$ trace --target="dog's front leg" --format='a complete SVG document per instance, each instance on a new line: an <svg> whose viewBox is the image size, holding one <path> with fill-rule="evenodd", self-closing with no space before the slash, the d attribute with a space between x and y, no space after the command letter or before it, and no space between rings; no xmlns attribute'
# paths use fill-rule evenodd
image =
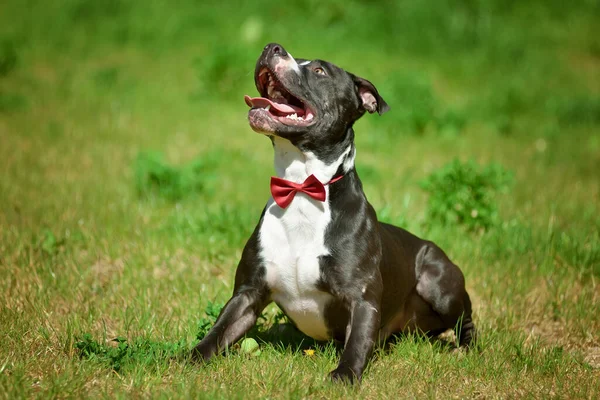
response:
<svg viewBox="0 0 600 400"><path fill-rule="evenodd" d="M345 345L338 367L330 374L333 380L345 380L351 383L355 380L360 381L363 372L372 353L379 330L380 326L380 313L374 303L363 299L352 304L351 315L349 323L349 333L346 338Z"/></svg>
<svg viewBox="0 0 600 400"><path fill-rule="evenodd" d="M239 340L244 334L254 326L258 317L266 305L263 294L259 290L253 289L237 290L233 296L227 303L222 310L215 324L208 333L192 351L192 358L200 361L209 359L214 355L222 351Z"/></svg>

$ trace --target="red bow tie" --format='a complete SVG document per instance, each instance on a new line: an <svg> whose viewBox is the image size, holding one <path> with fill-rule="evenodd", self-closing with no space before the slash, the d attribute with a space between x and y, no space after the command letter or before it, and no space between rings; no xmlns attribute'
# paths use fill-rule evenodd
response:
<svg viewBox="0 0 600 400"><path fill-rule="evenodd" d="M326 197L325 185L328 185L341 179L343 175L337 177L324 184L319 181L312 173L301 185L293 182L276 177L271 177L271 182L270 184L271 192L276 203L282 208L286 208L291 203L297 192L302 192L319 201L325 201Z"/></svg>

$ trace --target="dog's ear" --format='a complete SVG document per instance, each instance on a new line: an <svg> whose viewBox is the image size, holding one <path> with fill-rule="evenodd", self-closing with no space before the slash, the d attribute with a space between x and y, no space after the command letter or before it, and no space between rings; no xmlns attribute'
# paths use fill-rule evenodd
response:
<svg viewBox="0 0 600 400"><path fill-rule="evenodd" d="M370 113L378 112L379 116L390 110L389 106L379 94L374 85L369 81L354 75L350 74L353 80L357 90L357 93L364 109Z"/></svg>

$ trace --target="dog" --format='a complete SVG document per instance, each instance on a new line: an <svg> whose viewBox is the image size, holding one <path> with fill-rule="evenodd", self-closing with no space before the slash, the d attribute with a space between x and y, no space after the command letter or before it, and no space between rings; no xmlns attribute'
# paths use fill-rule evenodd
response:
<svg viewBox="0 0 600 400"><path fill-rule="evenodd" d="M467 348L475 343L476 335L470 300L461 271L435 243L418 238L401 228L377 221L376 213L367 200L355 167L354 122L367 112L382 114L390 109L372 83L325 61L293 58L281 45L273 43L266 46L256 64L255 81L260 97L244 97L249 108L248 121L253 130L269 137L273 144L276 177L271 178L271 197L264 208L258 224L245 246L236 273L233 294L222 310L214 326L192 351L195 360L207 360L237 342L255 323L265 306L274 301L303 333L317 340L337 340L345 344L339 363L330 374L332 379L351 382L359 381L376 344L399 332L415 331L434 336L454 328L459 346Z"/></svg>

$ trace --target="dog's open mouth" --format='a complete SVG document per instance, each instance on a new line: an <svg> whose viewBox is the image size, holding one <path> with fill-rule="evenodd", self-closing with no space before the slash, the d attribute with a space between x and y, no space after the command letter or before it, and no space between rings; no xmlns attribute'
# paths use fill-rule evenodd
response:
<svg viewBox="0 0 600 400"><path fill-rule="evenodd" d="M271 119L287 125L307 125L311 123L314 118L314 114L306 104L287 90L275 75L268 68L263 68L259 73L257 83L257 87L261 96L252 98L246 95L244 98L247 105L252 108L251 113L251 124L252 122L252 113L258 113L267 116Z"/></svg>

